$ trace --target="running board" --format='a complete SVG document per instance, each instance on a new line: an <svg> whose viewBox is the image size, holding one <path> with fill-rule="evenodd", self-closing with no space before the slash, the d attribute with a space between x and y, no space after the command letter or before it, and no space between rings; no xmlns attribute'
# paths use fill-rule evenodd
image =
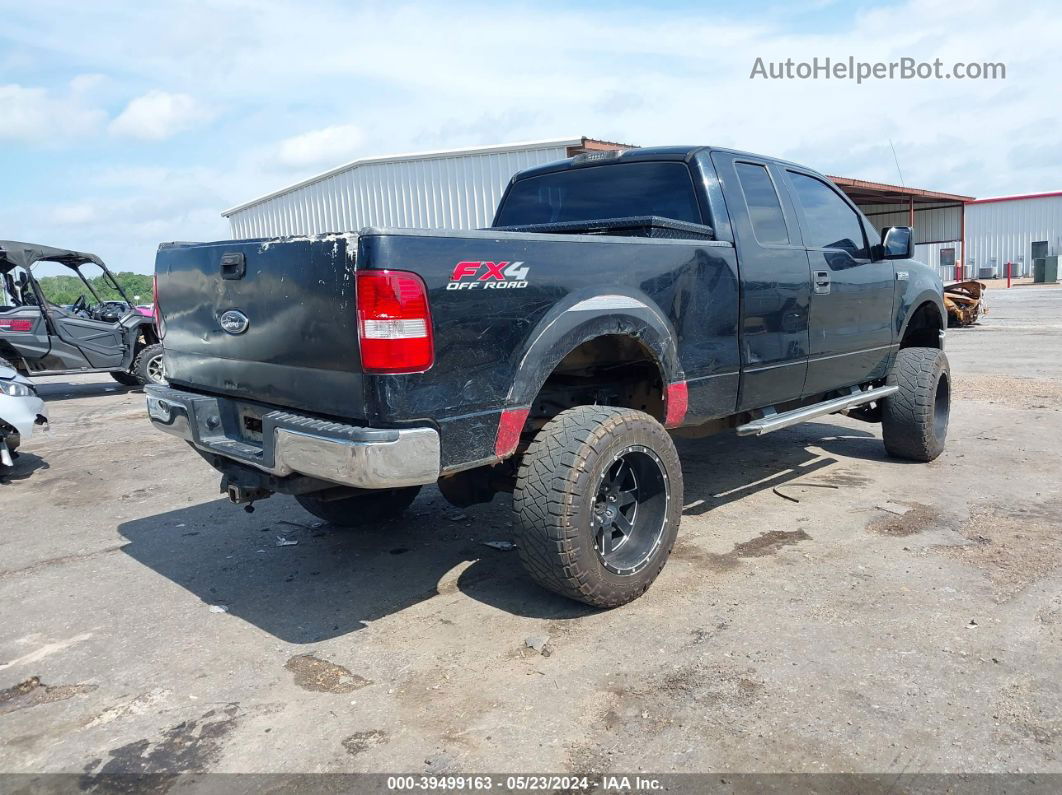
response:
<svg viewBox="0 0 1062 795"><path fill-rule="evenodd" d="M884 386L864 391L857 391L848 395L780 413L770 408L765 416L737 427L736 431L739 436L757 436L788 427L819 416L831 414L888 397L898 391L898 386Z"/></svg>

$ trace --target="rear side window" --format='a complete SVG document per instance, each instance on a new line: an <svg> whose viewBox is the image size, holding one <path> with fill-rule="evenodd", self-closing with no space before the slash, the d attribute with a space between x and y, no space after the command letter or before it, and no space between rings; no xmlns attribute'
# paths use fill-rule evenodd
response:
<svg viewBox="0 0 1062 795"><path fill-rule="evenodd" d="M788 172L789 180L807 223L805 242L808 248L829 248L845 250L855 257L865 258L867 254L861 222L855 211L831 188L819 179L795 172Z"/></svg>
<svg viewBox="0 0 1062 795"><path fill-rule="evenodd" d="M765 166L751 163L736 163L735 166L756 239L762 244L789 244L789 237L778 195L772 180Z"/></svg>
<svg viewBox="0 0 1062 795"><path fill-rule="evenodd" d="M656 216L699 224L703 224L689 171L685 164L674 162L644 162L575 168L520 180L513 184L498 211L494 226L504 226L586 221L641 216Z"/></svg>

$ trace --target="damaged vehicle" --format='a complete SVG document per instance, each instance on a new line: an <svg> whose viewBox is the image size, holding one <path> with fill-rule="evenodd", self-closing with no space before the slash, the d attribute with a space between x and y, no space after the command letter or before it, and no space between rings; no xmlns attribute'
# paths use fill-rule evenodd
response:
<svg viewBox="0 0 1062 795"><path fill-rule="evenodd" d="M14 370L0 363L0 475L7 468L12 467L20 444L30 437L36 428L47 426L47 413L44 403L37 393L31 381Z"/></svg>
<svg viewBox="0 0 1062 795"><path fill-rule="evenodd" d="M943 296L944 304L948 314L948 325L954 327L964 327L977 323L982 315L988 315L988 310L985 294L987 287L984 283L974 280L968 280L946 284L943 289Z"/></svg>
<svg viewBox="0 0 1062 795"><path fill-rule="evenodd" d="M437 484L445 499L461 507L512 493L516 549L530 577L552 591L597 607L615 607L642 596L663 568L675 543L684 504L682 467L671 434L757 436L835 413L882 425L885 450L894 457L927 463L944 451L951 397L941 280L928 266L915 260L911 227L876 228L828 177L793 162L713 147L662 147L583 155L516 173L503 195L491 229L473 231L367 228L357 233L161 245L156 258L157 302L170 386L146 386L148 414L155 427L185 440L222 475L222 490L245 507L276 493L292 495L307 511L335 525L367 528L403 513L426 484Z"/></svg>
<svg viewBox="0 0 1062 795"><path fill-rule="evenodd" d="M100 258L93 254L11 241L0 241L0 360L22 373L35 376L108 372L119 383L129 386L166 383L163 352L152 313L136 307ZM81 280L85 290L71 306L61 306L48 300L34 271L43 263L57 263ZM86 267L98 268L103 281L116 298L105 299L83 272Z"/></svg>

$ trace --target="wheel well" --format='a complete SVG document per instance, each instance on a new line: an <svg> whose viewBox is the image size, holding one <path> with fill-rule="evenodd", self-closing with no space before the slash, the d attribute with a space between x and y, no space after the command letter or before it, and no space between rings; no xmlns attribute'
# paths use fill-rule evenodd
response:
<svg viewBox="0 0 1062 795"><path fill-rule="evenodd" d="M533 400L521 431L521 439L515 443L517 455L511 455L501 467L485 466L460 472L440 479L439 487L444 497L452 504L461 507L490 500L497 491L513 492L520 451L525 449L532 435L563 410L582 405L603 405L642 410L663 423L665 419L664 379L659 363L650 350L636 338L621 333L592 338L570 351L554 368Z"/></svg>
<svg viewBox="0 0 1062 795"><path fill-rule="evenodd" d="M556 366L545 382L531 405L528 426L536 428L566 409L579 405L603 405L639 409L663 422L665 416L664 381L659 364L649 349L639 340L627 335L605 335L584 342L568 353Z"/></svg>
<svg viewBox="0 0 1062 795"><path fill-rule="evenodd" d="M139 330L142 343L137 346L138 349L152 345L160 342L154 325L150 324L143 324Z"/></svg>
<svg viewBox="0 0 1062 795"><path fill-rule="evenodd" d="M916 309L909 320L900 344L900 348L917 347L940 348L940 331L944 328L942 319L938 307L931 302L925 302Z"/></svg>

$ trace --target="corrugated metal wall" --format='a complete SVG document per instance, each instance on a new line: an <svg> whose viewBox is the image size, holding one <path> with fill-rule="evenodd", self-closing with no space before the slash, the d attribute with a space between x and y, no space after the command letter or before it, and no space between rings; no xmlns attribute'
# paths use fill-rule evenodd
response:
<svg viewBox="0 0 1062 795"><path fill-rule="evenodd" d="M953 204L916 205L915 220L915 244L958 240L961 236L962 210L960 206ZM910 223L907 208L898 209L896 204L883 205L859 205L862 210L879 230L892 226L906 226Z"/></svg>
<svg viewBox="0 0 1062 795"><path fill-rule="evenodd" d="M982 270L999 278L1005 277L1005 263L1015 262L1014 276L1030 276L1032 271L1031 246L1034 241L1047 241L1049 254L1062 254L1062 196L1046 196L1024 199L968 203L965 209L966 257L962 255L962 215L959 207L938 207L915 211L916 258L936 268L945 281L955 279L954 269L940 267L940 250L955 247L957 264L965 262L965 278L982 278ZM879 230L887 226L905 225L910 221L906 210L894 211L895 205L861 205L862 209Z"/></svg>
<svg viewBox="0 0 1062 795"><path fill-rule="evenodd" d="M515 171L566 158L567 152L565 143L549 142L543 145L490 151L445 153L358 163L229 212L230 229L233 239L355 231L367 226L471 229L489 226L504 189Z"/></svg>
<svg viewBox="0 0 1062 795"><path fill-rule="evenodd" d="M955 268L942 268L940 264L940 250L950 248L955 249L956 262L961 262L962 208L954 203L916 204L915 221L915 258L935 268L944 281L954 280ZM879 231L891 226L907 226L911 221L906 207L897 208L897 204L859 204L860 208Z"/></svg>
<svg viewBox="0 0 1062 795"><path fill-rule="evenodd" d="M936 270L943 281L953 281L955 277L955 267L942 267L940 261L940 252L944 249L954 249L954 261L957 265L962 260L961 251L962 245L959 240L936 243L915 244L915 260L928 264Z"/></svg>
<svg viewBox="0 0 1062 795"><path fill-rule="evenodd" d="M966 205L967 274L979 274L981 267L992 267L1002 276L1007 261L1018 264L1017 275L1027 276L1032 274L1031 246L1034 241L1047 241L1049 254L1062 254L1062 195L1035 198L973 203Z"/></svg>

